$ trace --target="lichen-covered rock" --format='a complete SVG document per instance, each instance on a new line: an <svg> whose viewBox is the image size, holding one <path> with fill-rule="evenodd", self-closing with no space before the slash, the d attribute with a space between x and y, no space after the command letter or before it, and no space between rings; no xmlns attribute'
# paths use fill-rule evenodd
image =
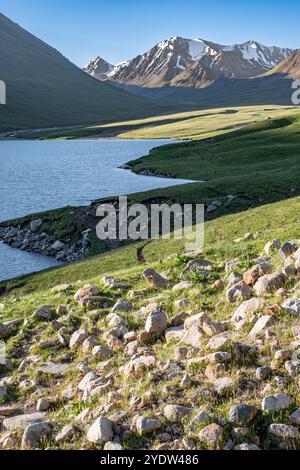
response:
<svg viewBox="0 0 300 470"><path fill-rule="evenodd" d="M294 404L294 400L293 397L283 393L278 393L276 394L267 396L263 399L262 403L262 407L263 411L272 411L288 409L290 407Z"/></svg>

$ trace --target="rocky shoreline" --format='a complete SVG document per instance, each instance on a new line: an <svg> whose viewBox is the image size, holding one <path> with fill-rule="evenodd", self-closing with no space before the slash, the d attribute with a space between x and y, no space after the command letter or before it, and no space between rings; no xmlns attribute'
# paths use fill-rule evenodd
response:
<svg viewBox="0 0 300 470"><path fill-rule="evenodd" d="M90 230L82 231L82 239L76 242L68 244L58 240L53 241L49 235L45 232L38 233L38 230L43 222L41 218L30 222L29 227L20 225L15 226L9 225L0 226L0 241L12 247L20 250L52 257L59 261L66 262L73 262L82 259L88 254L89 246L89 234Z"/></svg>

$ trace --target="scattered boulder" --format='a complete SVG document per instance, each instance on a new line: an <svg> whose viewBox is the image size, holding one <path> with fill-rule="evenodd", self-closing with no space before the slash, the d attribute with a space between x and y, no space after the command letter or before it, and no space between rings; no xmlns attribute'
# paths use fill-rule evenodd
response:
<svg viewBox="0 0 300 470"><path fill-rule="evenodd" d="M300 439L300 434L297 428L296 427L284 424L280 424L274 423L275 424L271 424L268 428L268 432L269 434L278 438L289 440L296 440Z"/></svg>
<svg viewBox="0 0 300 470"><path fill-rule="evenodd" d="M42 412L37 412L35 413L29 414L19 415L5 419L3 422L3 427L7 430L12 431L16 431L23 430L29 426L33 424L40 423L44 421L46 416L46 413Z"/></svg>
<svg viewBox="0 0 300 470"><path fill-rule="evenodd" d="M62 429L56 436L55 439L56 443L61 444L70 441L75 435L77 431L73 423L71 423L62 428L64 429Z"/></svg>
<svg viewBox="0 0 300 470"><path fill-rule="evenodd" d="M257 312L261 311L262 310L264 306L263 302L259 299L255 297L253 297L248 300L244 301L235 311L235 312L231 320L234 322L238 322L242 320L247 320Z"/></svg>
<svg viewBox="0 0 300 470"><path fill-rule="evenodd" d="M251 290L247 284L242 281L234 285L228 289L226 293L227 301L230 303L234 303L238 301L242 301L247 300L251 298Z"/></svg>
<svg viewBox="0 0 300 470"><path fill-rule="evenodd" d="M275 291L280 288L284 286L285 282L285 278L284 274L275 272L275 273L270 274L260 277L254 286L254 290L255 290L257 296L264 296Z"/></svg>
<svg viewBox="0 0 300 470"><path fill-rule="evenodd" d="M75 301L79 304L83 306L86 299L96 296L100 294L100 289L94 285L88 284L82 288L77 291L74 296Z"/></svg>
<svg viewBox="0 0 300 470"><path fill-rule="evenodd" d="M194 284L192 282L188 281L182 281L174 286L172 290L173 292L177 292L185 290L189 290L189 289L193 288Z"/></svg>
<svg viewBox="0 0 300 470"><path fill-rule="evenodd" d="M254 337L260 334L275 323L275 320L273 316L265 315L261 317L260 317L255 324L249 334L249 337Z"/></svg>
<svg viewBox="0 0 300 470"><path fill-rule="evenodd" d="M136 423L136 427L138 434L143 435L145 435L153 432L159 429L160 429L161 425L160 421L156 419L152 419L142 416L141 416L137 418Z"/></svg>
<svg viewBox="0 0 300 470"><path fill-rule="evenodd" d="M262 403L262 407L263 411L271 411L282 410L290 408L294 403L294 399L290 396L286 394L282 393L278 393L276 394L267 396L263 399Z"/></svg>
<svg viewBox="0 0 300 470"><path fill-rule="evenodd" d="M229 413L229 420L233 425L238 426L247 426L255 417L257 413L257 409L253 406L244 404L238 404L240 405L235 405L230 408Z"/></svg>
<svg viewBox="0 0 300 470"><path fill-rule="evenodd" d="M84 342L89 336L88 328L85 324L84 326L72 334L69 344L69 347L72 349L76 348L82 345Z"/></svg>
<svg viewBox="0 0 300 470"><path fill-rule="evenodd" d="M289 314L296 315L300 315L300 298L289 298L282 304L282 308L288 312Z"/></svg>
<svg viewBox="0 0 300 470"><path fill-rule="evenodd" d="M281 247L281 242L278 240L275 239L273 240L268 241L264 248L264 251L267 256L269 256L273 254L274 253L279 251Z"/></svg>
<svg viewBox="0 0 300 470"><path fill-rule="evenodd" d="M46 422L39 422L41 423L36 423L28 425L25 430L23 434L22 441L22 448L25 449L35 448L40 445L44 441L48 440L52 433L52 427L50 423Z"/></svg>
<svg viewBox="0 0 300 470"><path fill-rule="evenodd" d="M112 311L113 313L118 312L128 312L132 309L132 305L130 302L123 300L118 300L120 301L116 302L112 309Z"/></svg>
<svg viewBox="0 0 300 470"><path fill-rule="evenodd" d="M108 418L104 416L99 416L96 420L90 427L87 434L87 440L92 443L99 444L104 444L107 442L112 441L114 434L113 427L113 423Z"/></svg>
<svg viewBox="0 0 300 470"><path fill-rule="evenodd" d="M48 375L51 375L57 377L61 377L65 376L70 368L69 364L65 364L53 363L50 362L48 363L43 364L37 368L38 372Z"/></svg>
<svg viewBox="0 0 300 470"><path fill-rule="evenodd" d="M261 263L254 266L244 273L243 277L243 281L248 285L252 286L256 283L259 278L272 272L272 266L267 263Z"/></svg>
<svg viewBox="0 0 300 470"><path fill-rule="evenodd" d="M193 412L193 408L188 407L179 405L166 405L164 408L164 415L169 422L178 423L180 423L183 419L184 418L190 416Z"/></svg>
<svg viewBox="0 0 300 470"><path fill-rule="evenodd" d="M157 312L152 312L148 317L145 326L145 331L150 334L153 335L160 335L164 333L167 328L167 318L164 312L160 311L155 311Z"/></svg>
<svg viewBox="0 0 300 470"><path fill-rule="evenodd" d="M33 317L38 319L51 320L52 318L52 311L51 307L47 306L43 306L34 312Z"/></svg>
<svg viewBox="0 0 300 470"><path fill-rule="evenodd" d="M200 440L204 442L207 446L211 447L214 449L218 447L221 443L223 438L223 428L219 425L215 423L207 425L204 429L200 430L199 436Z"/></svg>
<svg viewBox="0 0 300 470"><path fill-rule="evenodd" d="M33 233L34 232L41 226L43 222L41 218L34 220L30 222L30 229Z"/></svg>
<svg viewBox="0 0 300 470"><path fill-rule="evenodd" d="M199 259L196 259L189 261L187 265L182 272L181 271L180 278L181 280L185 280L186 276L191 272L195 272L199 275L206 276L204 277L209 276L210 272L212 271L213 263L207 260Z"/></svg>

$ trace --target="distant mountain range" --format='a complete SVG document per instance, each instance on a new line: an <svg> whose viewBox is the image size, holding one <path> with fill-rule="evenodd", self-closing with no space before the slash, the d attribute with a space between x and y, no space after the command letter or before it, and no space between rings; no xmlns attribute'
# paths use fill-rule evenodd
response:
<svg viewBox="0 0 300 470"><path fill-rule="evenodd" d="M0 80L6 81L7 97L7 104L0 107L0 131L8 131L18 129L56 127L71 125L96 123L142 117L164 112L158 103L153 103L141 97L130 94L107 83L102 83L89 76L54 49L34 36L0 13Z"/></svg>
<svg viewBox="0 0 300 470"><path fill-rule="evenodd" d="M300 52L285 48L267 47L253 41L241 45L223 46L202 39L192 40L177 37L160 43L146 53L130 61L113 66L98 56L82 71L56 50L34 36L0 13L0 79L6 82L7 104L0 107L0 132L12 131L20 129L48 128L128 120L194 109L228 106L263 104L291 104L291 81L300 77Z"/></svg>
<svg viewBox="0 0 300 470"><path fill-rule="evenodd" d="M254 41L228 46L218 44L202 39L187 39L180 37L173 37L156 45L146 53L126 62L113 66L99 57L86 66L84 70L96 78L124 85L132 85L146 87L178 86L202 88L208 86L216 80L227 78L232 79L240 79L257 77L274 68L293 53L292 49L276 47L277 46L268 47Z"/></svg>

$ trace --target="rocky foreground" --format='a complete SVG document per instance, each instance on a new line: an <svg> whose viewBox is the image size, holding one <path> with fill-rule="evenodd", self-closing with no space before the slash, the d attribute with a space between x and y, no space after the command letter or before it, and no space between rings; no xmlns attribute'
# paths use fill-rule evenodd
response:
<svg viewBox="0 0 300 470"><path fill-rule="evenodd" d="M7 345L7 357L1 359L0 400L0 446L4 449L160 449L218 449L229 450L300 449L300 240L287 241L271 240L263 249L261 257L252 259L250 249L248 256L217 263L198 255L165 260L166 272L160 274L151 268L145 270L141 279L129 280L106 276L96 285L79 283L54 286L49 293L40 293L40 297L11 295L0 301L0 319L5 318L7 309L24 313L0 324L0 337ZM256 235L247 233L242 241L250 240Z"/></svg>

